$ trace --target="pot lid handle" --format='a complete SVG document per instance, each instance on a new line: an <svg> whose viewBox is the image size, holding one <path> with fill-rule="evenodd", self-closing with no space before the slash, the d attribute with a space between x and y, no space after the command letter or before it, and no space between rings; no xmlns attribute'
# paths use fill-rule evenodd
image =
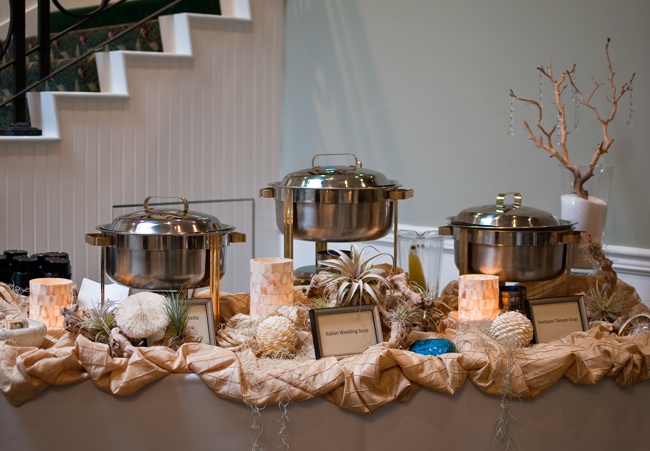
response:
<svg viewBox="0 0 650 451"><path fill-rule="evenodd" d="M183 197L158 196L149 196L147 197L146 197L143 203L143 209L147 212L151 212L153 208L150 208L148 204L150 199L154 198L159 199L180 199L183 203L183 213L187 213L189 209L189 205L187 199Z"/></svg>
<svg viewBox="0 0 650 451"><path fill-rule="evenodd" d="M354 158L355 164L350 167L359 168L363 165L362 164L354 154L350 153L333 153L329 154L316 154L312 159L312 168L315 169L321 167L314 164L317 157L322 156L341 156L346 155L351 156Z"/></svg>
<svg viewBox="0 0 650 451"><path fill-rule="evenodd" d="M496 197L496 208L497 212L502 213L509 211L513 209L517 209L521 206L521 202L522 198L521 194L516 192L511 192L507 193L499 193ZM507 195L513 195L514 199L514 204L508 205L506 206L504 202Z"/></svg>

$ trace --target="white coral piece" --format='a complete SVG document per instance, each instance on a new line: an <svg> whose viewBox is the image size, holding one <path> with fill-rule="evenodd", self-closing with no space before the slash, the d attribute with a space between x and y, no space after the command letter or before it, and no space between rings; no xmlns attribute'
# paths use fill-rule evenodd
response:
<svg viewBox="0 0 650 451"><path fill-rule="evenodd" d="M516 347L523 347L529 344L533 337L533 327L531 321L524 315L518 312L510 311L502 314L493 321L490 330L490 335L501 344Z"/></svg>
<svg viewBox="0 0 650 451"><path fill-rule="evenodd" d="M139 292L124 299L115 309L115 322L129 338L136 339L146 338L166 329L169 321L166 309L166 298L162 295L150 292Z"/></svg>
<svg viewBox="0 0 650 451"><path fill-rule="evenodd" d="M259 323L256 332L258 347L262 353L272 357L279 357L292 354L295 350L298 339L296 328L293 322L288 318L281 316L270 316Z"/></svg>

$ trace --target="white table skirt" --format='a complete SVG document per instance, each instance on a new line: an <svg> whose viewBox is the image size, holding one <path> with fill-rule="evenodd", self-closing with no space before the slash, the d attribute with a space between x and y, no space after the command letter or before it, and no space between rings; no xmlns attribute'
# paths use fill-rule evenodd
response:
<svg viewBox="0 0 650 451"><path fill-rule="evenodd" d="M243 403L218 398L193 374L181 375L173 374L149 385L131 397L117 398L98 390L92 382L50 388L18 409L4 399L0 400L0 450L37 450L50 449L83 450L212 450L281 449L282 412L278 406L269 406L257 416ZM492 450L493 428L499 414L500 399L482 394L468 382L453 396L425 389L419 390L409 402L390 404L369 417L344 410L321 399L286 406L291 419L286 422L286 440L291 450L413 450L417 449L472 450ZM650 382L627 390L620 390L611 379L607 378L594 386L579 386L563 379L533 401L513 401L512 434L523 450L650 450ZM261 426L257 449L252 447L256 422Z"/></svg>

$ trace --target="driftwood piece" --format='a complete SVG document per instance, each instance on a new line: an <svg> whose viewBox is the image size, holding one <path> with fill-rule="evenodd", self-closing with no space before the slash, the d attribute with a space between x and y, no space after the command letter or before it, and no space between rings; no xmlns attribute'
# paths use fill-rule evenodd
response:
<svg viewBox="0 0 650 451"><path fill-rule="evenodd" d="M124 357L129 358L133 354L136 349L136 347L131 343L129 339L119 327L114 327L111 331L109 337L109 344L111 351L114 356L120 357Z"/></svg>
<svg viewBox="0 0 650 451"><path fill-rule="evenodd" d="M387 348L404 349L408 348L407 342L410 330L404 321L397 319L393 313L383 308L379 307L379 311L382 321L382 323L388 326L390 331L388 340L384 344Z"/></svg>
<svg viewBox="0 0 650 451"><path fill-rule="evenodd" d="M409 281L408 274L403 272L389 277L389 281L393 284L394 288L403 296L409 305L416 306L422 306L426 302L422 293L418 293L413 290L410 285Z"/></svg>
<svg viewBox="0 0 650 451"><path fill-rule="evenodd" d="M581 235L581 240L580 245L585 251L590 258L591 258L600 266L604 282L599 288L600 294L603 296L610 296L613 294L617 284L618 279L617 274L613 268L613 262L607 257L599 240L595 240L589 233L583 232Z"/></svg>
<svg viewBox="0 0 650 451"><path fill-rule="evenodd" d="M321 283L321 278L318 274L314 274L310 281L310 286L302 288L302 293L305 297L310 298L316 297L323 296L324 291L324 287Z"/></svg>
<svg viewBox="0 0 650 451"><path fill-rule="evenodd" d="M92 341L95 341L95 338L92 333L83 327L84 319L76 313L77 309L77 305L73 304L72 308L62 307L60 311L64 318L63 326L65 330L75 334L79 334Z"/></svg>
<svg viewBox="0 0 650 451"><path fill-rule="evenodd" d="M26 311L22 304L21 297L16 293L9 286L4 283L0 282L0 312L4 313L6 317L10 316L14 317L23 316L27 317Z"/></svg>

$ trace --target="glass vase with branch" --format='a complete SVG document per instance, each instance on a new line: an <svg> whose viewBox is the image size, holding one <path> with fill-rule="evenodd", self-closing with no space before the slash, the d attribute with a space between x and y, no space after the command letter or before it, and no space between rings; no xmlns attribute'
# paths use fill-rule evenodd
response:
<svg viewBox="0 0 650 451"><path fill-rule="evenodd" d="M609 132L609 126L616 116L621 99L633 89L634 74L619 88L614 81L615 75L609 51L610 40L608 37L605 47L608 75L607 82L598 82L594 76L591 90L585 91L579 88L575 78L576 72L576 64L556 75L550 62L546 67L541 66L537 68L540 74L540 80L547 79L552 86L556 117L552 126L543 125L544 110L540 100L522 97L510 89L510 98L532 106L537 110L537 120L534 127L525 119L523 124L527 137L536 147L546 151L570 172L572 193L570 197L562 197L562 218L575 222L578 229L589 232L595 240L602 240L607 209L607 199L602 196L591 196L586 183L599 174L604 174L605 170L600 163L602 156L610 151L614 142ZM592 112L602 131L602 136L594 147L594 152L589 163L585 165L576 164L570 156L567 144L569 134L566 107L563 101L567 88L571 88L576 108L580 105L585 107ZM598 92L609 90L605 96L607 108L596 106L596 99ZM607 176L611 178L611 168L608 168Z"/></svg>

